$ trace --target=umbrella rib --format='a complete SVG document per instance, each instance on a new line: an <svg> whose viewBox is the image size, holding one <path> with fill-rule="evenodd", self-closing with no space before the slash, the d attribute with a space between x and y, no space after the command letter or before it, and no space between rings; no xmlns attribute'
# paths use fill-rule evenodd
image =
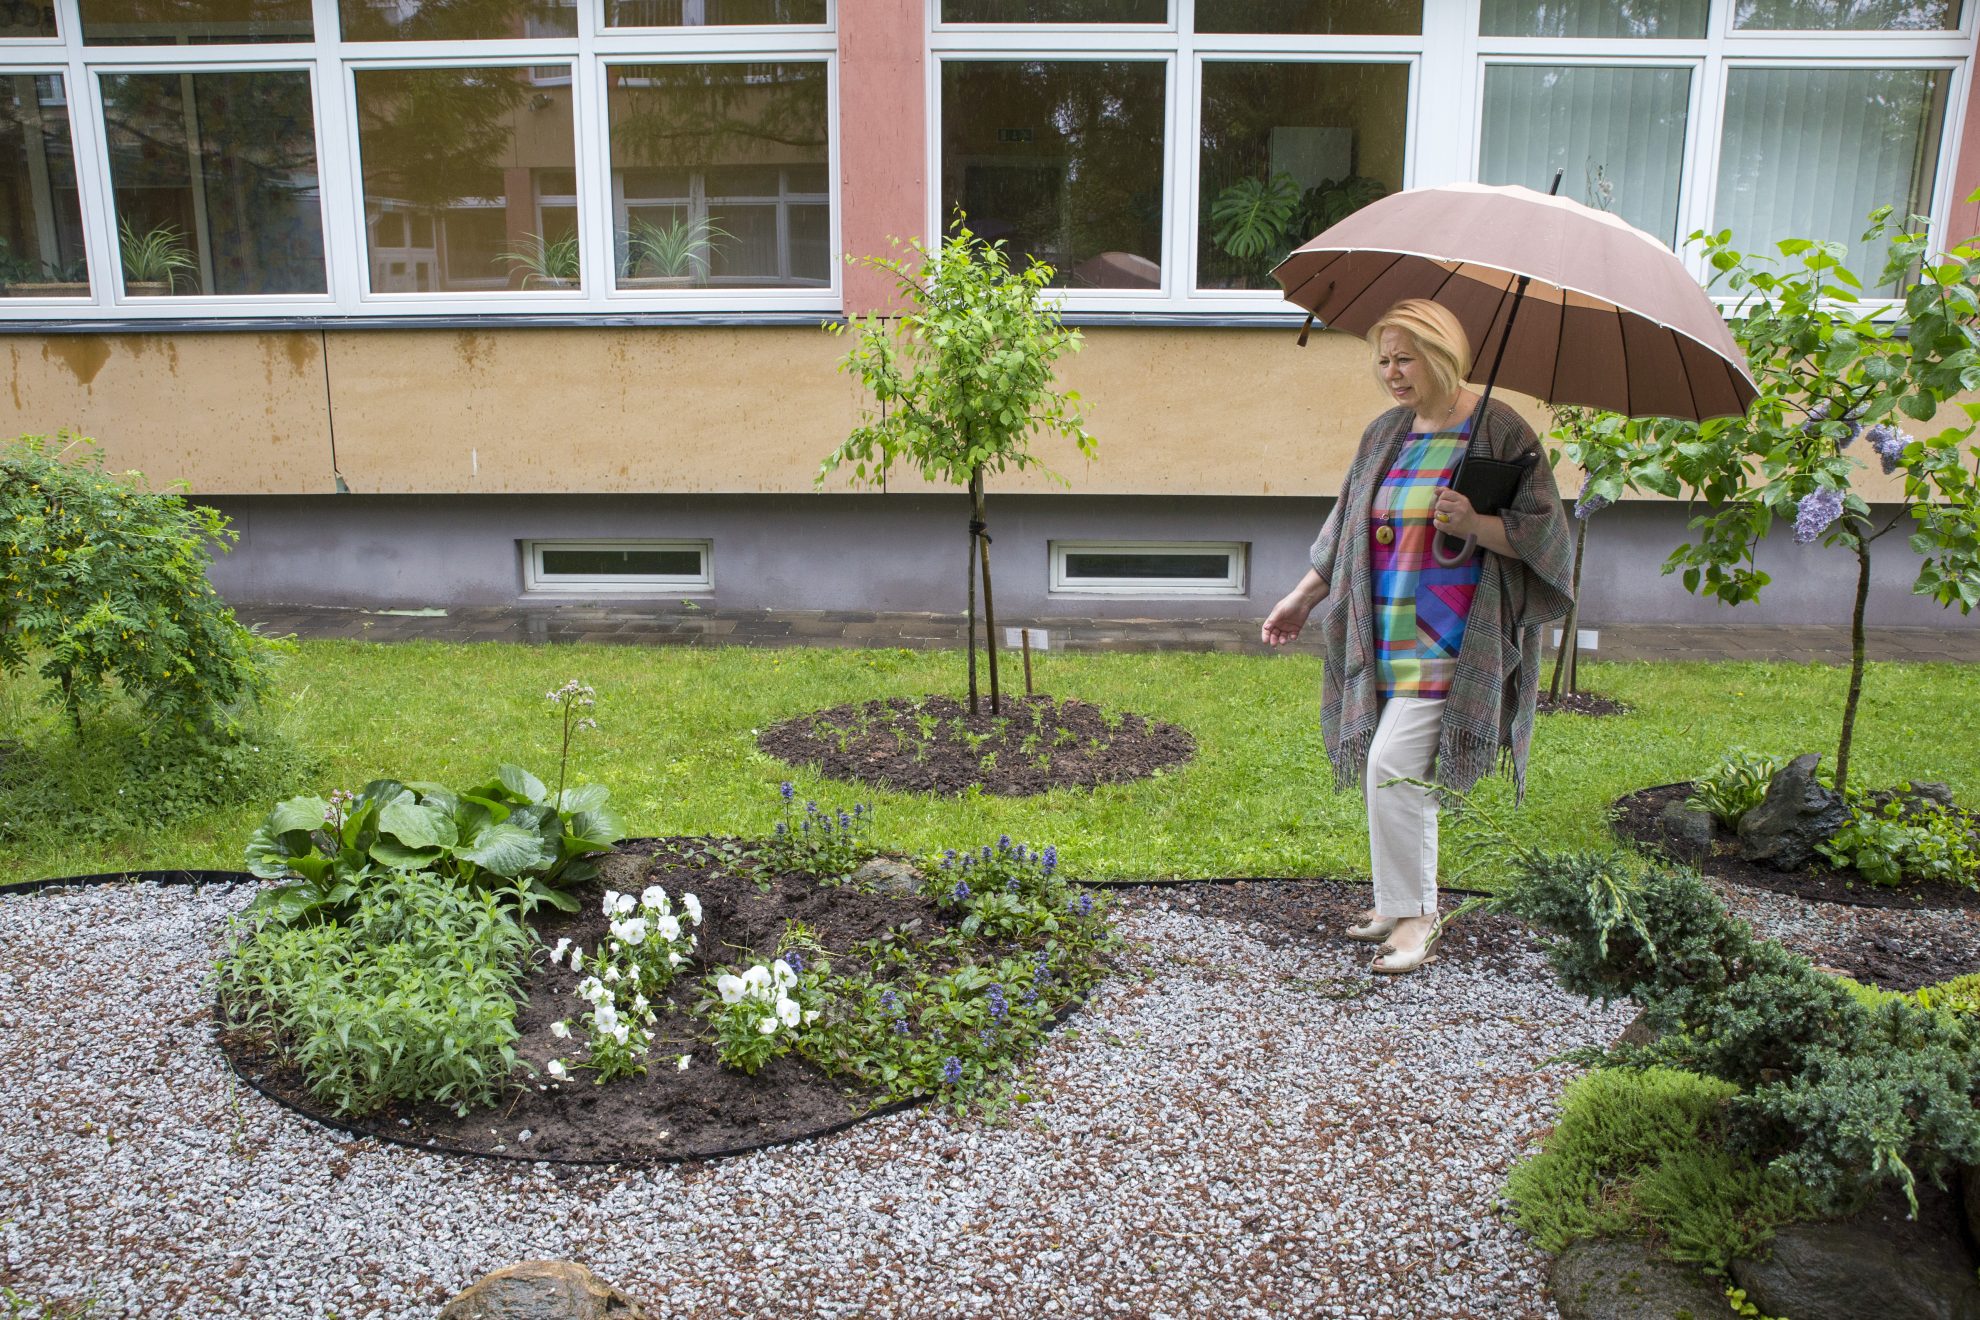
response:
<svg viewBox="0 0 1980 1320"><path fill-rule="evenodd" d="M1684 371L1684 379L1690 396L1693 416L1702 421L1704 413L1699 401L1698 389L1692 378L1692 373L1687 364ZM1684 354L1676 333L1667 329L1672 337L1673 347L1677 350L1680 363L1684 364Z"/></svg>
<svg viewBox="0 0 1980 1320"><path fill-rule="evenodd" d="M1376 275L1362 282L1361 290L1345 305L1339 311L1334 319L1338 320L1347 315L1368 291L1391 271L1408 259L1409 254L1389 252L1385 252L1381 255L1389 257L1389 262Z"/></svg>

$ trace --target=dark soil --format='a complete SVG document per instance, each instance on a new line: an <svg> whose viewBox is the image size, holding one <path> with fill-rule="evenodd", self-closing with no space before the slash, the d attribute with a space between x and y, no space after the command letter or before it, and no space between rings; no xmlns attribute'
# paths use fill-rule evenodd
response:
<svg viewBox="0 0 1980 1320"><path fill-rule="evenodd" d="M1165 905L1171 909L1241 923L1266 946L1277 948L1295 944L1336 943L1363 951L1372 962L1378 946L1348 941L1342 932L1359 921L1372 904L1372 892L1364 885L1350 885L1330 880L1238 879L1226 881L1109 887L1128 907ZM1533 946L1534 936L1525 924L1497 914L1475 912L1446 927L1437 947L1438 958L1478 963L1493 970L1508 969L1516 952ZM1464 897L1446 890L1441 908L1447 915Z"/></svg>
<svg viewBox="0 0 1980 1320"><path fill-rule="evenodd" d="M1025 796L1062 788L1086 788L1148 777L1192 758L1196 743L1184 729L1131 713L1110 716L1099 707L1074 699L1058 701L1049 696L1005 697L1001 715L991 715L986 699L977 716L969 716L966 704L945 696L930 696L918 703L902 697L837 707L784 721L759 735L758 747L785 762L813 765L825 776L898 790L958 794L973 788L990 795Z"/></svg>
<svg viewBox="0 0 1980 1320"><path fill-rule="evenodd" d="M926 899L864 893L850 885L825 888L806 876L778 875L765 893L723 851L736 841L690 838L626 840L607 858L601 882L582 892L579 913L540 912L536 927L547 944L566 936L591 951L607 936L600 902L604 888L636 893L650 883L699 896L704 914L692 970L683 970L660 1008L646 1075L597 1086L583 1071L559 1084L542 1071L550 1058L572 1058L571 1043L550 1035L550 1023L578 1016L577 972L536 959L525 979L526 1001L519 1010L517 1052L535 1071L496 1108L459 1117L446 1107L399 1105L360 1119L332 1119L308 1093L298 1072L275 1059L269 1040L257 1033L222 1033L222 1047L244 1079L287 1105L333 1126L419 1146L519 1159L582 1162L682 1160L815 1136L870 1114L875 1100L790 1054L772 1061L753 1077L720 1066L689 1013L712 966L770 954L789 921L802 921L832 953L895 930L914 944L947 926L947 918ZM680 1072L674 1060L691 1051L691 1067Z"/></svg>
<svg viewBox="0 0 1980 1320"><path fill-rule="evenodd" d="M1628 713L1631 708L1621 702L1592 693L1576 692L1564 694L1557 699L1544 694L1539 697L1536 709L1540 714L1559 713L1598 717L1614 716Z"/></svg>
<svg viewBox="0 0 1980 1320"><path fill-rule="evenodd" d="M1893 887L1876 886L1852 868L1834 869L1818 863L1798 872L1780 872L1745 861L1739 855L1739 836L1719 825L1708 853L1687 852L1672 836L1658 817L1667 804L1688 797L1693 786L1687 782L1643 789L1618 799L1611 807L1612 826L1622 838L1679 861L1697 866L1701 873L1734 884L1773 891L1815 901L1904 910L1980 909L1980 891L1936 882Z"/></svg>

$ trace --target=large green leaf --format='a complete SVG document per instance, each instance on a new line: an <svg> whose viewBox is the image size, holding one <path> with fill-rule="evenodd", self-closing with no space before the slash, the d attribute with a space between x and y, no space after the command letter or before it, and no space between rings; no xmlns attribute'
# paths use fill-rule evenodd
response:
<svg viewBox="0 0 1980 1320"><path fill-rule="evenodd" d="M453 819L437 807L417 802L409 790L405 795L389 804L380 812L379 827L381 834L389 835L406 848L415 850L434 849L453 845L459 837Z"/></svg>
<svg viewBox="0 0 1980 1320"><path fill-rule="evenodd" d="M263 823L262 830L278 835L300 830L306 832L322 828L329 813L329 804L324 798L313 796L298 796L279 802Z"/></svg>
<svg viewBox="0 0 1980 1320"><path fill-rule="evenodd" d="M247 867L252 874L265 879L278 879L293 873L291 859L294 855L290 841L275 832L266 823L252 835L245 851ZM301 836L303 849L308 849L307 834Z"/></svg>
<svg viewBox="0 0 1980 1320"><path fill-rule="evenodd" d="M559 796L555 807L565 815L597 810L609 799L610 794L607 786L596 784L586 784L565 789Z"/></svg>
<svg viewBox="0 0 1980 1320"><path fill-rule="evenodd" d="M523 768L505 763L498 767L498 776L503 786L511 793L531 803L545 803L549 796L549 791L542 781Z"/></svg>
<svg viewBox="0 0 1980 1320"><path fill-rule="evenodd" d="M535 832L505 822L488 824L470 839L464 841L454 849L455 855L480 867L487 872L506 878L513 878L528 870L547 865L555 860L554 855L546 855L541 839Z"/></svg>
<svg viewBox="0 0 1980 1320"><path fill-rule="evenodd" d="M452 817L458 813L461 797L447 786L428 781L408 781L406 787L414 791L426 805L431 806Z"/></svg>
<svg viewBox="0 0 1980 1320"><path fill-rule="evenodd" d="M569 833L595 840L605 840L601 847L609 847L624 837L623 823L608 809L601 807L578 813L567 822L566 828Z"/></svg>
<svg viewBox="0 0 1980 1320"><path fill-rule="evenodd" d="M386 866L398 871L415 871L425 867L444 855L446 850L440 846L410 847L389 836L381 836L372 845L369 856Z"/></svg>

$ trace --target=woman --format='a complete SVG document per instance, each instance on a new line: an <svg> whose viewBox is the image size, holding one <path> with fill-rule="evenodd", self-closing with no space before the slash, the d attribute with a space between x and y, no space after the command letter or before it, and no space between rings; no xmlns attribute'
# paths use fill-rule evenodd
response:
<svg viewBox="0 0 1980 1320"><path fill-rule="evenodd" d="M1270 646L1289 644L1324 601L1323 742L1340 787L1364 783L1376 904L1346 935L1384 945L1371 970L1385 976L1411 972L1427 961L1437 919L1437 794L1396 779L1407 777L1463 793L1499 763L1508 763L1521 798L1537 694L1540 624L1563 617L1569 604L1570 537L1548 463L1538 461L1502 514L1481 515L1447 484L1477 425L1483 430L1474 452L1508 460L1538 447L1534 433L1510 407L1495 400L1479 419L1477 395L1462 386L1471 364L1469 344L1454 315L1436 303L1415 299L1398 304L1369 331L1376 375L1397 405L1368 425L1339 497L1310 553L1312 569L1272 611L1260 632ZM1476 539L1481 551L1456 569L1437 566L1429 551L1438 532Z"/></svg>

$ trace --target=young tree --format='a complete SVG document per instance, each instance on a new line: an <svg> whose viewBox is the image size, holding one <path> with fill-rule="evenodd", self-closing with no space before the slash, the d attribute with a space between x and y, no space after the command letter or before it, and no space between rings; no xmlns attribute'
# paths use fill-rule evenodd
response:
<svg viewBox="0 0 1980 1320"><path fill-rule="evenodd" d="M1555 701L1578 690L1578 624L1582 575L1589 518L1611 505L1629 483L1632 446L1626 418L1613 412L1568 405L1552 409L1553 428L1549 437L1561 440L1560 448L1549 452L1549 463L1557 463L1563 455L1582 469L1583 483L1573 511L1576 522L1571 588L1574 597L1562 626L1562 637L1550 683L1549 699Z"/></svg>
<svg viewBox="0 0 1980 1320"><path fill-rule="evenodd" d="M1029 450L1031 436L1041 431L1070 438L1084 456L1094 453L1094 439L1084 430L1077 392L1054 390L1053 364L1062 354L1079 349L1080 334L1063 326L1056 306L1042 299L1054 271L1042 262L1014 270L1002 243L985 243L960 223L934 252L912 239L907 246L917 259L864 257L865 264L892 272L909 311L893 319L874 312L828 328L834 335L852 329L856 341L839 366L869 389L878 405L822 464L817 480L850 463L859 484L882 483L895 459L907 459L926 479L967 487L971 502L966 580L969 620L968 673L971 713L978 712L975 581L981 567L992 712L1001 710L984 486L987 475L1035 466L1056 478Z"/></svg>
<svg viewBox="0 0 1980 1320"><path fill-rule="evenodd" d="M1874 213L1864 241L1890 243L1880 284L1899 301L1867 301L1859 277L1843 265L1844 245L1797 239L1778 242L1780 261L1734 250L1730 231L1700 235L1719 281L1739 294L1734 330L1762 392L1743 418L1630 424L1645 444L1632 465L1631 484L1704 505L1689 525L1695 538L1672 551L1663 571L1682 571L1685 587L1734 605L1756 597L1771 578L1755 564L1755 550L1776 519L1792 523L1795 541L1840 547L1856 557L1858 572L1852 614L1852 663L1835 765L1835 787L1844 790L1865 662L1864 626L1874 544L1909 519L1912 547L1922 560L1912 591L1969 613L1980 598L1980 445L1971 444L1980 405L1959 404L1966 421L1917 437L1904 428L1934 419L1955 394L1980 387L1980 239L1932 254L1925 217L1916 217L1894 234L1888 207ZM1903 501L1880 526L1851 484L1852 473L1872 460L1903 479Z"/></svg>

